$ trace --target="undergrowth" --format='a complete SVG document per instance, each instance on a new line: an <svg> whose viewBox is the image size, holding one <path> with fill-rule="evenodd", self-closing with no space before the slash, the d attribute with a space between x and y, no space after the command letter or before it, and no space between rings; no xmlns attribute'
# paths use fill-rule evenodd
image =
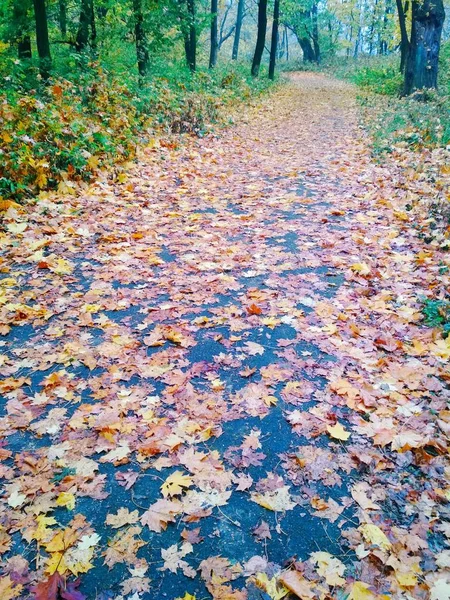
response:
<svg viewBox="0 0 450 600"><path fill-rule="evenodd" d="M2 57L0 72L4 74L0 94L0 198L22 201L44 190L56 188L68 192L74 181L90 180L100 168L131 159L135 156L137 147L156 131L202 135L215 123L226 120L226 108L235 103L248 100L268 86L267 79L252 80L247 65L220 66L214 71L201 70L192 76L181 62L155 66L152 76L140 87L133 73L108 71L108 66L85 61L80 70L80 64L57 71L46 86L40 81L36 67L7 57Z"/></svg>

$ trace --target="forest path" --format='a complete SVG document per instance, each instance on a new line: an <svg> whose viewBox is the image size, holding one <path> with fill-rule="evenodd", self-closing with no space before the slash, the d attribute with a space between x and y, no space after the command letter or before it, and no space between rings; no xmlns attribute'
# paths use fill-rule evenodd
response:
<svg viewBox="0 0 450 600"><path fill-rule="evenodd" d="M435 278L441 257L425 254L406 217L389 204L396 174L374 164L358 127L354 88L321 75L300 73L218 137L184 139L181 146L162 140L150 146L119 184L100 180L81 195L42 199L26 216L8 212L3 307L2 416L4 495L0 498L6 583L17 592L39 582L38 593L56 581L55 568L70 581L81 575L80 593L91 599L127 598L137 600L212 597L223 600L282 598L282 591L259 576L259 590L250 579L257 572L271 576L295 557L303 575L290 573L290 587L300 586L302 599L350 592L352 599L374 600L379 592L424 599L438 578L429 549L440 550L443 540L435 514L443 509L434 489L445 489L441 434L437 420L448 393L438 379L445 367L445 349L419 323L418 294Z"/></svg>

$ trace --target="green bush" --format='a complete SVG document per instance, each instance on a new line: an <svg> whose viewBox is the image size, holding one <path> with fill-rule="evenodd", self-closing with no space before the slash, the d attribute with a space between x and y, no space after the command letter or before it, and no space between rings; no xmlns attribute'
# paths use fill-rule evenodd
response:
<svg viewBox="0 0 450 600"><path fill-rule="evenodd" d="M7 73L0 94L0 198L19 200L36 195L39 191L59 187L63 191L69 191L72 181L90 180L99 168L131 159L135 156L137 145L156 131L202 135L225 116L224 107L249 98L269 86L266 79L254 81L250 76L248 66L235 65L224 68L220 66L212 72L202 71L192 75L182 62L154 63L151 77L140 88L134 75L118 71L113 74L100 65L87 62L81 66L73 62L82 58L73 57L64 63L64 77L59 73L45 87L39 80L36 67L11 61L3 66L2 71Z"/></svg>

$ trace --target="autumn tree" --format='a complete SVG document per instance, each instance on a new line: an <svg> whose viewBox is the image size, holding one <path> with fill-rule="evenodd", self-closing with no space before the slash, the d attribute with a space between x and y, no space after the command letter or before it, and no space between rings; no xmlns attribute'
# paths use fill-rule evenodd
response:
<svg viewBox="0 0 450 600"><path fill-rule="evenodd" d="M232 52L232 60L237 60L238 57L240 40L242 25L244 17L245 0L238 0L237 12L234 38Z"/></svg>
<svg viewBox="0 0 450 600"><path fill-rule="evenodd" d="M410 41L405 73L404 90L405 95L411 94L413 91L425 88L436 88L437 84L439 55L442 31L445 15L443 0L413 0L412 7L412 24Z"/></svg>
<svg viewBox="0 0 450 600"><path fill-rule="evenodd" d="M269 77L272 81L274 79L277 54L278 46L278 36L279 22L280 4L280 0L274 0L274 8L273 15L272 32L270 53L269 72Z"/></svg>
<svg viewBox="0 0 450 600"><path fill-rule="evenodd" d="M15 0L13 6L13 32L12 36L13 40L17 45L18 58L22 60L25 59L30 59L32 56L32 50L28 15L30 7L28 1L19 0Z"/></svg>
<svg viewBox="0 0 450 600"><path fill-rule="evenodd" d="M261 61L265 46L265 42L267 25L267 0L259 0L258 5L257 37L255 50L252 64L251 73L254 77L258 76L260 68Z"/></svg>
<svg viewBox="0 0 450 600"><path fill-rule="evenodd" d="M211 15L210 38L210 49L209 64L209 68L213 68L217 63L218 47L218 0L211 0Z"/></svg>
<svg viewBox="0 0 450 600"><path fill-rule="evenodd" d="M142 0L133 0L134 33L135 35L136 52L139 76L142 78L146 76L149 60L149 55L147 47L146 33L144 27L144 19L142 7Z"/></svg>
<svg viewBox="0 0 450 600"><path fill-rule="evenodd" d="M51 57L49 39L47 17L46 4L45 0L33 0L36 31L36 42L40 64L40 73L43 79L47 80L50 74L51 64Z"/></svg>

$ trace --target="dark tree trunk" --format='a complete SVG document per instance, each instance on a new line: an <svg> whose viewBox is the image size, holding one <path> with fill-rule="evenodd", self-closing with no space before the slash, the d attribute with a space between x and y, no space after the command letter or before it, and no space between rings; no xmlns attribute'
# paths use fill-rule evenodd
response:
<svg viewBox="0 0 450 600"><path fill-rule="evenodd" d="M320 53L319 39L318 22L318 10L317 3L314 2L311 9L312 27L312 36L315 59L315 62L320 63L321 58Z"/></svg>
<svg viewBox="0 0 450 600"><path fill-rule="evenodd" d="M232 51L232 60L237 60L238 56L240 38L242 25L244 14L244 4L245 0L238 0L237 14L236 21L235 33Z"/></svg>
<svg viewBox="0 0 450 600"><path fill-rule="evenodd" d="M407 0L403 6L403 0L396 0L397 9L399 22L400 33L401 37L400 48L401 53L400 70L402 72L404 72L406 64L407 57L409 52L409 45L410 43L407 30L406 22L406 18L409 4Z"/></svg>
<svg viewBox="0 0 450 600"><path fill-rule="evenodd" d="M88 0L81 0L79 23L75 44L75 47L78 53L82 51L87 47L89 40L89 26L91 18L90 1Z"/></svg>
<svg viewBox="0 0 450 600"><path fill-rule="evenodd" d="M147 74L149 60L149 56L147 47L147 43L144 26L144 21L142 9L142 0L133 0L134 26L136 49L136 53L139 77L142 78Z"/></svg>
<svg viewBox="0 0 450 600"><path fill-rule="evenodd" d="M277 56L278 42L279 15L280 0L274 0L274 8L273 17L272 32L270 53L269 72L269 79L273 80L275 75L276 57Z"/></svg>
<svg viewBox="0 0 450 600"><path fill-rule="evenodd" d="M258 15L257 38L254 56L252 64L251 73L253 77L258 76L262 57L264 50L267 25L267 0L259 0L258 5Z"/></svg>
<svg viewBox="0 0 450 600"><path fill-rule="evenodd" d="M36 31L36 41L40 63L40 73L43 79L46 80L50 77L51 61L51 57L49 41L47 17L45 0L33 0L35 17Z"/></svg>
<svg viewBox="0 0 450 600"><path fill-rule="evenodd" d="M288 31L286 27L285 26L286 40L286 62L290 61L289 60L289 40Z"/></svg>
<svg viewBox="0 0 450 600"><path fill-rule="evenodd" d="M184 39L185 43L185 47L186 59L189 67L192 72L195 72L196 68L196 53L197 39L195 23L195 0L187 0L188 25L186 29Z"/></svg>
<svg viewBox="0 0 450 600"><path fill-rule="evenodd" d="M63 38L65 38L67 33L67 9L66 0L59 0L59 11L58 18L60 31Z"/></svg>
<svg viewBox="0 0 450 600"><path fill-rule="evenodd" d="M31 41L28 26L28 11L27 7L22 0L15 0L13 7L13 17L14 39L17 44L18 58L21 60L31 59L32 53Z"/></svg>
<svg viewBox="0 0 450 600"><path fill-rule="evenodd" d="M209 68L214 68L217 62L218 46L218 0L211 0L211 15L210 42L210 47Z"/></svg>
<svg viewBox="0 0 450 600"><path fill-rule="evenodd" d="M306 63L315 61L315 54L310 39L307 37L297 37L303 53L303 62Z"/></svg>
<svg viewBox="0 0 450 600"><path fill-rule="evenodd" d="M90 26L90 45L95 54L97 47L97 35L95 15L94 4L94 0L90 0L89 5L90 3L90 14L89 12L90 20L89 18Z"/></svg>
<svg viewBox="0 0 450 600"><path fill-rule="evenodd" d="M417 90L437 87L438 65L441 37L445 14L443 0L414 0L412 7L412 24L410 44L405 73L404 94L408 95Z"/></svg>
<svg viewBox="0 0 450 600"><path fill-rule="evenodd" d="M18 59L22 60L32 59L32 54L31 39L29 35L24 35L17 41L18 47Z"/></svg>

